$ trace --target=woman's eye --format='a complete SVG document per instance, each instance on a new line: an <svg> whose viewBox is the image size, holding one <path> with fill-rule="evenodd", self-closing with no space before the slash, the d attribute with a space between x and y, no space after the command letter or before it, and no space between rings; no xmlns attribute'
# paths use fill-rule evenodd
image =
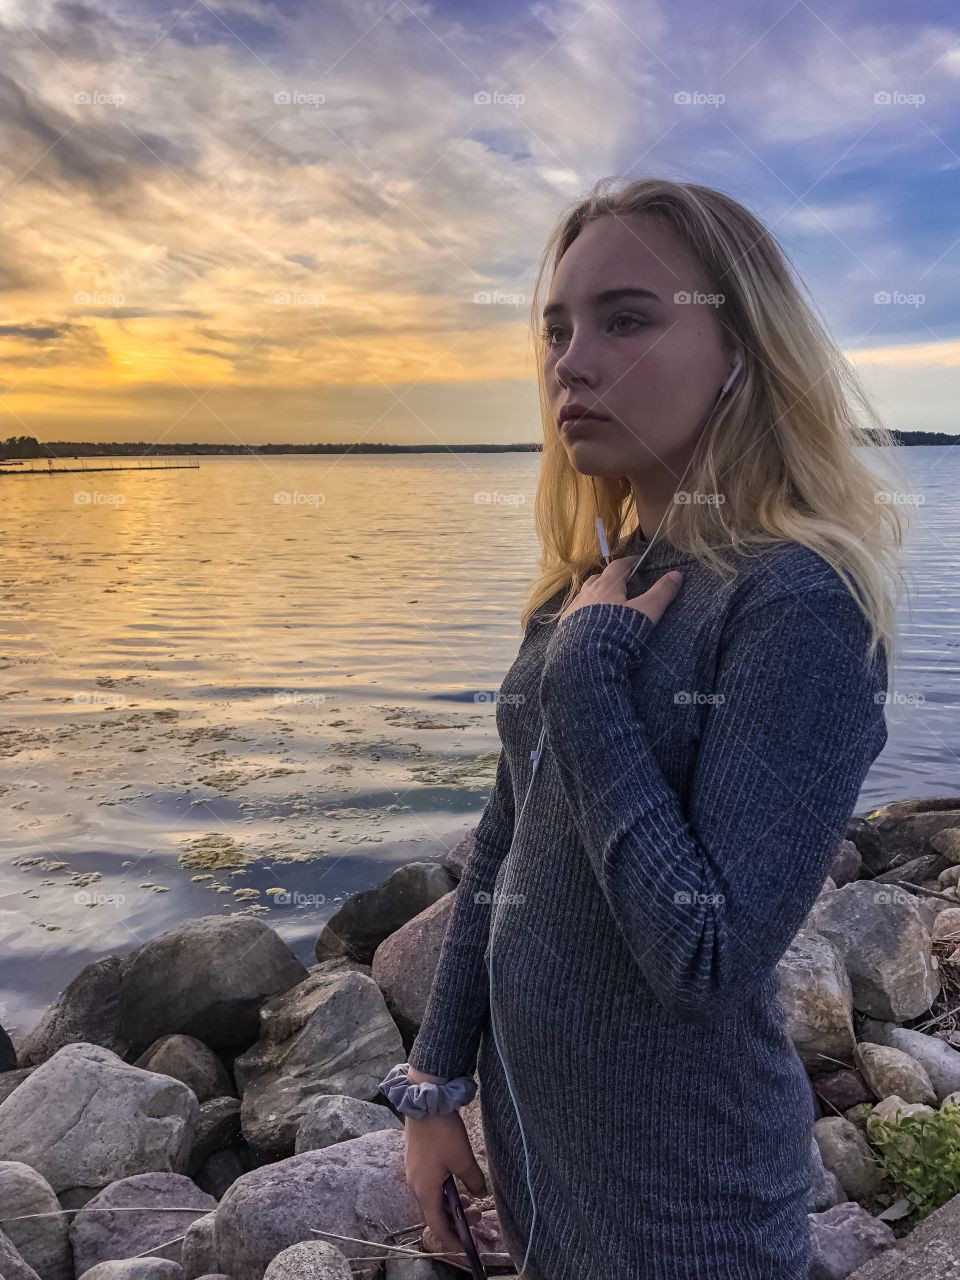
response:
<svg viewBox="0 0 960 1280"><path fill-rule="evenodd" d="M542 331L542 336L547 345L551 346L555 345L554 337L558 332L560 327L555 325L546 325Z"/></svg>
<svg viewBox="0 0 960 1280"><path fill-rule="evenodd" d="M626 313L620 313L612 319L612 325L616 325L620 321L624 321L632 325L642 325L643 322L640 317ZM624 333L624 330L619 331Z"/></svg>

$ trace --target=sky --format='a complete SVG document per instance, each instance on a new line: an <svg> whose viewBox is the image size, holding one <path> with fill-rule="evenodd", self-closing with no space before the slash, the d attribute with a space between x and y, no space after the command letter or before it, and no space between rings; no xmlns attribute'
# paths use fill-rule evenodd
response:
<svg viewBox="0 0 960 1280"><path fill-rule="evenodd" d="M856 365L888 427L960 432L960 189L960 14L949 4L749 2L585 0L419 3L415 0L200 0L185 4L0 0L0 438L28 433L46 441L507 443L540 438L529 316L538 257L560 214L602 178L659 176L717 186L747 205L778 237L813 298L820 318Z"/></svg>

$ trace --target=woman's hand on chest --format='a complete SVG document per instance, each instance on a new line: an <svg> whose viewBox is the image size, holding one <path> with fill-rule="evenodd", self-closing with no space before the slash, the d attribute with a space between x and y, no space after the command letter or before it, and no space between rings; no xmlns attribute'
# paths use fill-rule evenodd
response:
<svg viewBox="0 0 960 1280"><path fill-rule="evenodd" d="M600 574L593 574L584 581L579 592L561 614L558 623L578 610L591 604L602 603L624 605L646 615L654 623L659 622L667 608L676 596L682 584L682 573L675 570L664 575L645 592L629 599L626 595L626 581L641 557L635 556L626 556L610 562Z"/></svg>

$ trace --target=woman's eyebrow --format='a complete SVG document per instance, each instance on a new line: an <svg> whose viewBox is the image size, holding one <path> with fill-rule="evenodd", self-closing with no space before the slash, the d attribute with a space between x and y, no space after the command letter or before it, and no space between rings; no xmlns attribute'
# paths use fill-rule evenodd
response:
<svg viewBox="0 0 960 1280"><path fill-rule="evenodd" d="M623 287L603 291L595 295L592 300L594 304L602 304L629 296L651 299L655 301L661 301L658 295L647 289L639 287ZM566 304L558 300L547 305L543 311L543 319L565 310Z"/></svg>

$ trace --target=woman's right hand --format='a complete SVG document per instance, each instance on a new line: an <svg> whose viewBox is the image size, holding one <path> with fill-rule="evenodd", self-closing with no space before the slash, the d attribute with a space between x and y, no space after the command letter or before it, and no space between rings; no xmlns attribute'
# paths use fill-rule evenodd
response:
<svg viewBox="0 0 960 1280"><path fill-rule="evenodd" d="M439 1250L463 1256L463 1248L450 1221L442 1191L443 1182L451 1172L463 1182L472 1195L479 1198L488 1194L485 1178L471 1148L464 1124L457 1110L449 1114L417 1118L405 1117L405 1146L404 1169L407 1184L419 1204L427 1226ZM439 1080L410 1069L411 1080ZM479 1217L478 1211L468 1212L466 1217Z"/></svg>

